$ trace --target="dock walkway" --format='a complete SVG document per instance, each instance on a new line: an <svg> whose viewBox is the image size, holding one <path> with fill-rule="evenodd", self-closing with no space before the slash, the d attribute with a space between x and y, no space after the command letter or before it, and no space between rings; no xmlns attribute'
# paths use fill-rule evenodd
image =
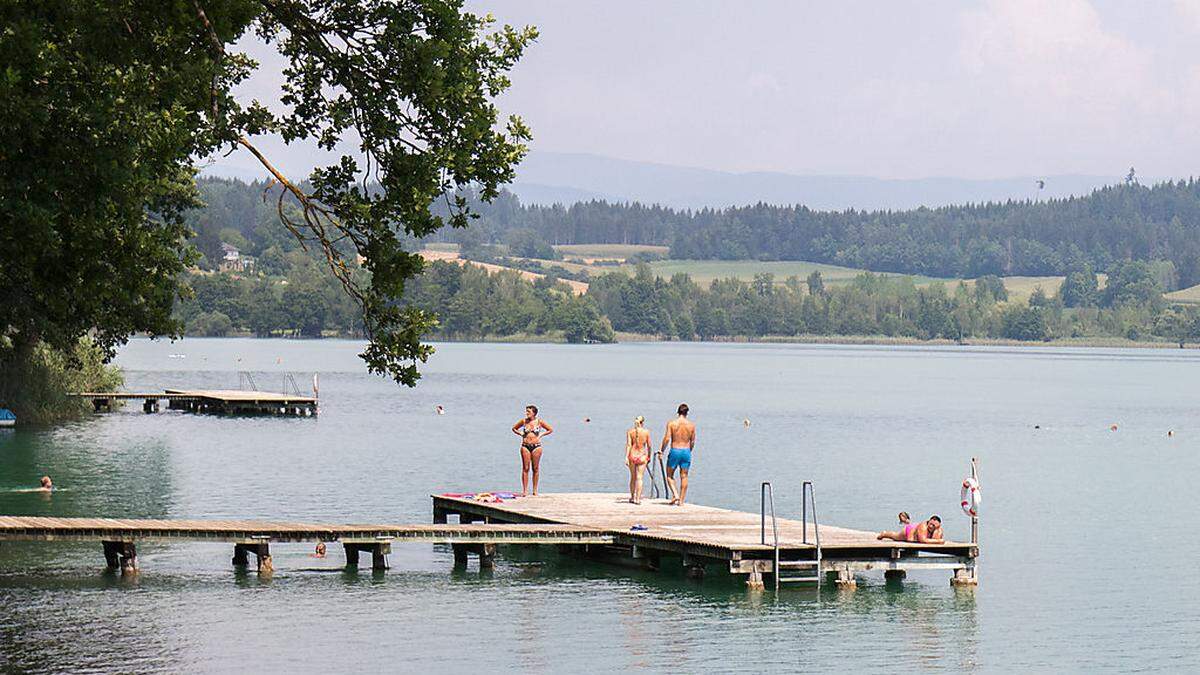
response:
<svg viewBox="0 0 1200 675"><path fill-rule="evenodd" d="M234 564L247 565L247 553L255 553L261 572L271 570L269 544L273 542L338 542L344 544L349 564L357 564L358 552L372 552L374 568L387 568L386 556L392 543L415 542L450 544L477 553L494 553L495 546L501 544L531 544L570 545L606 544L614 542L612 535L592 528L559 524L472 525L468 524L333 524L244 520L182 520L0 516L0 542L27 541L102 541L109 566L127 571L137 570L135 542L180 540L235 543Z"/></svg>
<svg viewBox="0 0 1200 675"><path fill-rule="evenodd" d="M671 506L664 500L644 500L641 505L630 504L624 495L599 493L567 493L524 497L497 503L483 503L466 498L443 495L433 495L434 522L445 522L455 513L461 522L566 524L611 532L615 546L655 568L664 554L679 555L691 574L700 574L711 565L727 566L730 573L748 575L752 585L760 582L762 574L776 574L771 519L760 514L690 504ZM778 517L780 570L803 567L834 578L842 587L854 584L854 573L882 569L888 577L903 577L907 571L926 569L951 570L955 584L972 585L976 582L977 545L965 542L929 544L877 540L876 532L819 524L821 548L817 548L817 528L811 520L806 528L801 521ZM645 530L630 529L640 524Z"/></svg>
<svg viewBox="0 0 1200 675"><path fill-rule="evenodd" d="M761 588L764 575L773 575L775 581L817 581L827 577L841 588L854 587L856 574L881 569L888 578L902 578L910 570L950 570L954 585L977 584L977 544L962 542L935 544L876 540L874 532L780 518L773 522L767 515L696 505L670 506L663 500L646 500L640 505L630 504L622 494L570 493L484 501L461 495L433 495L433 524L336 524L250 520L182 520L0 516L0 542L41 541L101 541L109 568L130 572L137 571L136 543L147 541L200 541L233 543L235 565L248 565L248 553L256 556L260 573L272 572L269 544L289 542L341 542L348 565L357 566L359 553L371 553L373 567L385 570L392 543L421 542L452 545L456 566L466 566L470 555L478 556L481 569L493 567L498 545L553 545L566 552L655 570L677 559L690 576L701 577L711 569L746 576L748 587ZM778 548L772 533L778 527Z"/></svg>

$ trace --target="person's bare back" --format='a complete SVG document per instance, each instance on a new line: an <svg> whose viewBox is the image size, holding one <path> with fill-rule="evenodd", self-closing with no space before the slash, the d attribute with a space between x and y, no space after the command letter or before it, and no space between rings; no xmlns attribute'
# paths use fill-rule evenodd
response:
<svg viewBox="0 0 1200 675"><path fill-rule="evenodd" d="M671 504L682 505L686 497L688 482L696 436L696 426L687 418L689 411L687 404L680 404L677 410L678 417L668 423L659 452L660 456L670 445L670 453L667 459L667 480L672 493ZM678 486L675 485L675 472L678 468L682 478Z"/></svg>
<svg viewBox="0 0 1200 675"><path fill-rule="evenodd" d="M682 416L668 422L668 431L670 446L673 448L683 448L694 449L695 431L695 424Z"/></svg>

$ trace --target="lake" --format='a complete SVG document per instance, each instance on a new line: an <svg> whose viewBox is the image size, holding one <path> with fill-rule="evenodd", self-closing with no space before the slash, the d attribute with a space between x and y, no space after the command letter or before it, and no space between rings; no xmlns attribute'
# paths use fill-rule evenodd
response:
<svg viewBox="0 0 1200 675"><path fill-rule="evenodd" d="M0 432L0 513L12 515L302 519L332 522L429 522L431 492L519 489L518 439L508 430L531 402L557 431L545 443L542 491L624 491L623 434L635 415L645 415L656 443L679 401L687 401L699 429L689 499L697 503L757 512L760 481L773 481L780 515L799 515L801 480L813 480L821 522L865 529L894 529L896 511L943 515L949 537L968 538L969 521L958 508L959 484L977 455L982 486L980 587L970 592L950 588L948 572L911 573L903 585L885 584L880 573L863 576L853 593L831 587L748 593L737 578L690 581L678 570L636 572L546 553L501 552L494 573L454 572L449 547L396 544L387 573L343 571L339 546L325 559L310 559L308 545L272 545L276 573L269 579L232 570L230 544L179 543L138 547L142 573L132 580L104 573L99 544L0 544L0 670L245 671L249 670L562 671L1005 670L1186 670L1200 666L1194 639L1200 629L1200 581L1193 478L1200 474L1200 412L1195 403L1200 351L1129 349L902 347L672 343L600 345L441 344L414 390L366 374L355 342L188 338L180 342L133 340L118 356L130 390L239 387L239 371L250 371L261 390L280 390L289 371L304 388L318 372L322 407L318 418L253 418L141 412L139 404L50 429ZM47 472L59 489L51 496L23 491Z"/></svg>

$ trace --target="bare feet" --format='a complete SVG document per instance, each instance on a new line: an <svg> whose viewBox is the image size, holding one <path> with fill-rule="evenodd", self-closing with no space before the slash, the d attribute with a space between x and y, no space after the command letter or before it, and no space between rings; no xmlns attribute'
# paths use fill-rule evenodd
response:
<svg viewBox="0 0 1200 675"><path fill-rule="evenodd" d="M680 503L677 497L673 499L671 499L668 503L668 505L679 505Z"/></svg>

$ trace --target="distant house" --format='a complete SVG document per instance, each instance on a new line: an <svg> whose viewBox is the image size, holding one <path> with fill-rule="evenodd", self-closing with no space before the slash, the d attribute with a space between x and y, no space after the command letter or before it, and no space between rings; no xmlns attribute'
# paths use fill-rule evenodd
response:
<svg viewBox="0 0 1200 675"><path fill-rule="evenodd" d="M218 265L218 269L223 272L245 272L252 271L254 267L255 259L250 256L242 255L236 247L230 244L222 242L221 246L222 250L222 257Z"/></svg>

